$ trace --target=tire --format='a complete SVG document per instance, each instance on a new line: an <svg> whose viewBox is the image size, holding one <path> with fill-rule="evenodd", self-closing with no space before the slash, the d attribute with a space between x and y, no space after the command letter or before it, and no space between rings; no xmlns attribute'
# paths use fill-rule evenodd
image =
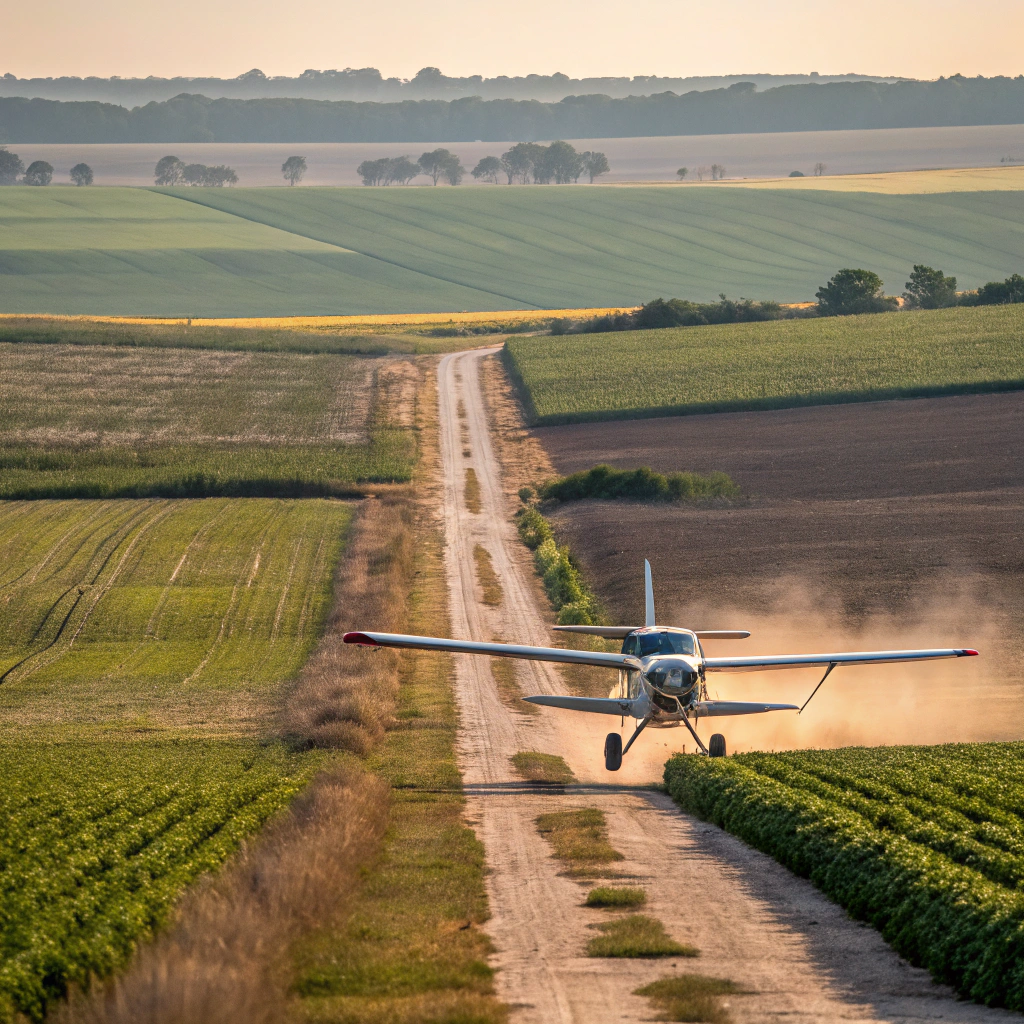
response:
<svg viewBox="0 0 1024 1024"><path fill-rule="evenodd" d="M710 738L708 748L710 757L726 757L726 741L724 735L720 734L713 734Z"/></svg>
<svg viewBox="0 0 1024 1024"><path fill-rule="evenodd" d="M609 733L606 738L604 750L606 771L618 771L622 763L622 738L620 734L616 733Z"/></svg>

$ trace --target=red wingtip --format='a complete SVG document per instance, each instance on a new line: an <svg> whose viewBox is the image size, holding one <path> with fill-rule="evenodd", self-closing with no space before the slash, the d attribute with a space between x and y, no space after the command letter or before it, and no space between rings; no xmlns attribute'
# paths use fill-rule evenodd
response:
<svg viewBox="0 0 1024 1024"><path fill-rule="evenodd" d="M378 645L366 634L362 632L348 632L343 635L343 642L347 644L353 644L373 647Z"/></svg>
<svg viewBox="0 0 1024 1024"><path fill-rule="evenodd" d="M972 649L966 649L962 652L964 656L979 656L979 651Z"/></svg>

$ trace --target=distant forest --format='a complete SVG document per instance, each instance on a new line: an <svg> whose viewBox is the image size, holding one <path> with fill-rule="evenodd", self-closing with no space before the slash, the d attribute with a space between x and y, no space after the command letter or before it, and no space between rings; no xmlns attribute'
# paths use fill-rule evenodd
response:
<svg viewBox="0 0 1024 1024"><path fill-rule="evenodd" d="M0 98L0 141L19 143L240 142L408 142L537 140L996 124L1024 123L1024 77L984 79L955 76L934 81L866 82L789 85L762 91L745 82L710 91L615 99L602 95L568 96L560 101L463 99L386 102L325 101L305 99L211 99L193 94L130 109L112 104L17 98Z"/></svg>
<svg viewBox="0 0 1024 1024"><path fill-rule="evenodd" d="M183 93L204 95L210 98L297 98L364 101L390 101L455 98L477 96L486 99L531 99L553 102L572 94L603 94L615 98L672 91L678 93L723 88L740 81L752 81L758 89L810 82L869 81L897 81L893 78L852 74L828 76L816 74L771 75L767 74L691 77L668 77L656 76L571 78L564 74L485 77L480 75L449 77L434 67L423 68L411 79L386 78L375 68L328 70L309 69L298 76L268 76L256 68L234 78L155 78L105 78L93 77L21 78L9 73L0 77L0 95L63 100L96 100L130 107L172 98Z"/></svg>

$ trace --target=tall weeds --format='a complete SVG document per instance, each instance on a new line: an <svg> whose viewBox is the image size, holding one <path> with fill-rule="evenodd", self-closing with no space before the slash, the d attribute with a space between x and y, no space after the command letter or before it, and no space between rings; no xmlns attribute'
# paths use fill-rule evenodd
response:
<svg viewBox="0 0 1024 1024"><path fill-rule="evenodd" d="M186 893L170 929L141 949L127 973L90 992L76 994L51 1015L57 1024L258 1024L281 1021L285 1014L290 972L289 954L294 941L305 932L335 924L347 910L355 889L359 869L379 845L388 818L388 787L379 779L353 769L322 774L256 842L244 848L227 870Z"/></svg>
<svg viewBox="0 0 1024 1024"><path fill-rule="evenodd" d="M357 754L368 753L394 722L393 715L399 684L399 652L380 649L373 658L359 657L352 647L344 645L341 637L347 629L366 628L382 631L402 631L412 576L413 554L411 506L407 497L399 493L366 501L359 514L335 586L335 600L325 634L286 695L279 723L280 734L294 746L344 749Z"/></svg>

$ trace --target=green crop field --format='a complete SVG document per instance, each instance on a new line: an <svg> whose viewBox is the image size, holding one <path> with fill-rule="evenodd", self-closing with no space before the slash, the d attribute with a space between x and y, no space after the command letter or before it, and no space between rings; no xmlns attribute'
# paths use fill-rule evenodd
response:
<svg viewBox="0 0 1024 1024"><path fill-rule="evenodd" d="M586 335L508 339L503 354L534 423L540 424L802 405L1024 387L1024 305L968 308Z"/></svg>
<svg viewBox="0 0 1024 1024"><path fill-rule="evenodd" d="M416 451L412 431L388 425L384 410L374 414L375 382L384 361L349 356L105 346L71 346L0 343L0 494L1 498L245 495L290 496L348 494L356 482L408 481Z"/></svg>
<svg viewBox="0 0 1024 1024"><path fill-rule="evenodd" d="M660 295L711 301L718 293L783 301L810 300L818 286L843 266L863 266L881 273L889 290L900 292L914 263L928 263L958 277L961 288L1003 278L1024 267L1024 191L963 191L929 194L893 194L784 188L685 187L297 188L143 190L7 187L0 196L0 312L229 316L381 313L634 305Z"/></svg>
<svg viewBox="0 0 1024 1024"><path fill-rule="evenodd" d="M161 923L186 884L216 866L302 787L323 760L317 753L296 754L264 739L285 682L299 670L319 635L331 596L332 577L352 514L340 501L214 500L199 501L44 501L0 503L0 767L4 779L0 813L0 1020L11 1021L16 1011L38 1021L67 984L123 966L139 937Z"/></svg>
<svg viewBox="0 0 1024 1024"><path fill-rule="evenodd" d="M665 777L670 793L684 809L717 823L811 881L854 916L877 927L900 954L971 999L1022 1011L1024 1002L1024 743L1008 743L745 754L719 760L677 754L666 765Z"/></svg>

